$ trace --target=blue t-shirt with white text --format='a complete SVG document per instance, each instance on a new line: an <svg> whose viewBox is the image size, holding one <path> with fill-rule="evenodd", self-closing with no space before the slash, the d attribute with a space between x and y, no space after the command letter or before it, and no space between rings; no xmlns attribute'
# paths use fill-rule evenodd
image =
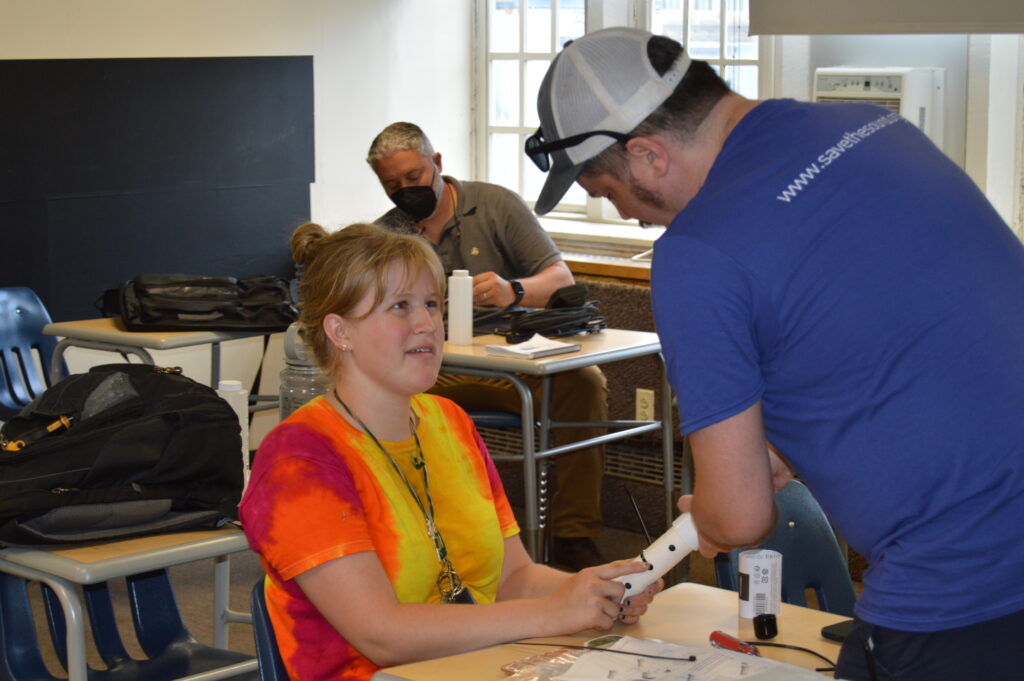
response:
<svg viewBox="0 0 1024 681"><path fill-rule="evenodd" d="M692 432L737 414L761 399L768 439L785 454L843 536L870 564L857 614L871 623L902 630L931 631L963 626L1024 609L1024 416L1024 248L969 178L910 123L887 110L867 104L812 104L770 99L751 110L732 131L700 191L656 243L652 271L655 316L685 432Z"/></svg>

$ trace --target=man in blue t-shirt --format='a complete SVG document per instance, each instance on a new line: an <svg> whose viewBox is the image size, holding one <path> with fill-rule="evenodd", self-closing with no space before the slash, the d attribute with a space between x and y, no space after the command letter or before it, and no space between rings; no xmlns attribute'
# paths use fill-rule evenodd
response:
<svg viewBox="0 0 1024 681"><path fill-rule="evenodd" d="M886 110L867 104L821 105L786 100L750 101L731 91L705 62L691 61L676 42L633 29L607 29L574 41L555 59L541 86L538 106L542 128L527 141L526 152L549 175L535 208L541 215L554 207L574 180L593 196L609 198L624 217L669 226L656 245L651 275L655 317L679 406L681 424L692 445L696 480L694 495L680 499L680 509L693 511L704 555L761 542L775 525L774 493L796 473L809 486L838 530L869 561L854 632L843 645L836 676L845 679L1004 679L1019 672L1008 654L1024 621L1024 522L1024 418L1024 248L967 176L910 123Z"/></svg>

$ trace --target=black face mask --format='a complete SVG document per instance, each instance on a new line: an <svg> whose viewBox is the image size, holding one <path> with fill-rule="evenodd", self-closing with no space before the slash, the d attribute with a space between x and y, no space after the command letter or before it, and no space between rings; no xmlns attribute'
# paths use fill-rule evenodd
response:
<svg viewBox="0 0 1024 681"><path fill-rule="evenodd" d="M433 189L433 183L436 176L436 167L429 184L425 186L414 186L401 188L389 195L390 200L401 210L406 213L416 222L423 220L433 214L437 207L438 198Z"/></svg>

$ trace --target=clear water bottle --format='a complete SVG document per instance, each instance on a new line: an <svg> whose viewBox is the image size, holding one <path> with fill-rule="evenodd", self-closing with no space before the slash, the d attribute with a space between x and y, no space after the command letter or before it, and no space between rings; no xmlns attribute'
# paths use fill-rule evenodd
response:
<svg viewBox="0 0 1024 681"><path fill-rule="evenodd" d="M328 392L331 388L330 379L316 364L302 339L298 323L292 323L285 334L285 367L280 374L280 417L282 421L299 408L314 398Z"/></svg>

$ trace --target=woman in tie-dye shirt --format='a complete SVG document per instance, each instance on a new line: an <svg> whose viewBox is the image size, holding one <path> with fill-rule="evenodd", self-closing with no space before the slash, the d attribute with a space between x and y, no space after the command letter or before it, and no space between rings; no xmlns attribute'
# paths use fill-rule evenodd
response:
<svg viewBox="0 0 1024 681"><path fill-rule="evenodd" d="M445 276L428 242L416 236L392 234L374 226L356 225L329 235L315 224L298 228L292 240L294 260L304 265L301 323L306 342L334 383L334 390L302 407L268 434L259 449L240 511L246 535L266 568L265 597L279 647L292 681L368 679L377 668L456 653L523 637L567 634L591 628L607 629L615 621L636 622L660 584L620 605L623 587L612 578L648 569L642 562L618 561L570 575L532 562L523 547L497 472L469 417L450 400L421 393L433 384L440 366L444 340L441 310Z"/></svg>

